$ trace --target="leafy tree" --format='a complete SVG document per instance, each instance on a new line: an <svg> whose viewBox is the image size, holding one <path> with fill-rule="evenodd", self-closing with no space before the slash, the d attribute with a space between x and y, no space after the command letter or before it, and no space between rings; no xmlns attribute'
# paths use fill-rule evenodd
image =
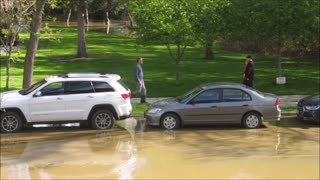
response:
<svg viewBox="0 0 320 180"><path fill-rule="evenodd" d="M269 53L278 55L278 77L282 77L281 59L285 50L289 51L293 51L292 47L296 46L301 47L314 47L310 49L319 49L319 14L319 0L306 0L302 1L298 0L288 0L284 1L278 0L259 1L253 0L231 0L231 4L224 12L224 19L225 25L224 36L233 44L239 44L241 50L252 52L256 52L263 51Z"/></svg>
<svg viewBox="0 0 320 180"><path fill-rule="evenodd" d="M129 9L132 13L135 18L137 24L138 25L132 28L137 34L137 42L146 45L153 43L154 44L159 44L166 45L169 53L175 61L176 65L176 84L179 84L179 65L182 59L186 47L193 44L195 40L195 38L190 19L190 12L192 12L192 3L187 0L138 0L136 1L129 1Z"/></svg>
<svg viewBox="0 0 320 180"><path fill-rule="evenodd" d="M199 0L195 1L191 1L190 3L192 3L195 8L193 13L188 13L192 15L192 22L193 28L197 37L198 37L200 41L203 45L205 49L205 58L208 59L212 59L214 58L213 49L213 45L214 41L217 37L223 26L222 17L221 11L225 8L226 8L230 1L226 0Z"/></svg>
<svg viewBox="0 0 320 180"><path fill-rule="evenodd" d="M10 88L10 74L11 63L13 62L13 58L12 53L13 47L17 39L16 38L18 37L18 33L27 28L26 26L30 21L29 14L30 16L30 9L33 5L32 1L26 0L13 0L15 1L11 1L11 5L6 6L6 8L2 9L3 11L0 15L0 25L1 33L0 31L1 37L0 36L1 43L8 55L7 61L6 64L6 89Z"/></svg>

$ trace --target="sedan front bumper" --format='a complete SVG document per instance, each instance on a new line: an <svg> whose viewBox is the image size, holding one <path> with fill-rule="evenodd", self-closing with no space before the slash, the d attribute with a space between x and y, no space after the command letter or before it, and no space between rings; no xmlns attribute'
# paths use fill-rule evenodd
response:
<svg viewBox="0 0 320 180"><path fill-rule="evenodd" d="M319 109L314 111L308 111L303 109L305 108L299 107L297 109L297 116L299 120L308 121L320 122L319 117L320 111Z"/></svg>
<svg viewBox="0 0 320 180"><path fill-rule="evenodd" d="M147 110L144 114L145 119L147 124L150 125L155 126L159 126L160 124L161 114L159 113L148 113Z"/></svg>

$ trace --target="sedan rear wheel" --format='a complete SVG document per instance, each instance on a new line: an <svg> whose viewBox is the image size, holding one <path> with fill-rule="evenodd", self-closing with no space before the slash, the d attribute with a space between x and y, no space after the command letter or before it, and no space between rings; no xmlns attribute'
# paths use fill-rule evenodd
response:
<svg viewBox="0 0 320 180"><path fill-rule="evenodd" d="M14 112L11 112L7 111L9 112L5 112L1 115L0 124L0 128L1 132L7 133L11 133L20 131L22 128L23 123L22 122L21 118L18 114Z"/></svg>
<svg viewBox="0 0 320 180"><path fill-rule="evenodd" d="M180 125L180 120L178 116L174 114L170 113L169 113L167 114L166 114L162 117L161 122L161 127L168 130L175 129L177 129Z"/></svg>
<svg viewBox="0 0 320 180"><path fill-rule="evenodd" d="M243 119L243 126L246 128L250 129L259 128L261 125L261 116L257 113L253 112L249 112L251 113L246 114Z"/></svg>

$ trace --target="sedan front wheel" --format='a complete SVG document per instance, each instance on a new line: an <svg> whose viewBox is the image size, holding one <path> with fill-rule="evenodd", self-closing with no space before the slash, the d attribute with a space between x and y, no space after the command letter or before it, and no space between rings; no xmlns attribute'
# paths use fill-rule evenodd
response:
<svg viewBox="0 0 320 180"><path fill-rule="evenodd" d="M169 114L165 114L161 119L161 127L168 130L177 129L180 125L180 120L178 116L172 113L167 113Z"/></svg>

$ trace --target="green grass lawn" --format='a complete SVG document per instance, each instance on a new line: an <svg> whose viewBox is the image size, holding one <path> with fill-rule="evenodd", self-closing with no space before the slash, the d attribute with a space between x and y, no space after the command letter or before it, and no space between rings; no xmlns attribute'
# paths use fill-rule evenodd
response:
<svg viewBox="0 0 320 180"><path fill-rule="evenodd" d="M196 86L202 83L213 82L217 81L224 82L241 82L245 54L225 52L219 50L215 52L215 60L207 61L203 59L203 53L201 48L188 48L185 53L180 65L180 69L181 85L175 85L175 62L169 55L165 46L137 46L135 39L106 34L102 32L88 32L86 35L88 54L89 58L75 58L77 46L77 36L75 27L60 27L56 26L52 29L59 29L62 33L52 35L59 38L59 41L52 41L46 36L42 34L34 65L34 75L33 82L37 81L49 75L70 72L98 72L115 73L121 75L123 81L132 89L134 89L133 74L133 67L135 63L136 57L140 56L144 58L144 66L145 80L147 91L149 97L167 96L176 96L187 91ZM305 94L312 94L319 93L319 59L303 59L301 64L297 64L295 59L283 58L283 74L287 79L287 85L276 85L275 80L277 73L277 59L272 57L256 56L254 59L256 88L261 91L273 93L280 95ZM14 54L21 59L19 62L12 64L11 73L11 89L20 89L22 85L23 65L22 63L25 56L25 48ZM1 57L1 91L5 91L5 64L6 58L4 53ZM28 38L29 34L22 34L19 36L23 39Z"/></svg>

